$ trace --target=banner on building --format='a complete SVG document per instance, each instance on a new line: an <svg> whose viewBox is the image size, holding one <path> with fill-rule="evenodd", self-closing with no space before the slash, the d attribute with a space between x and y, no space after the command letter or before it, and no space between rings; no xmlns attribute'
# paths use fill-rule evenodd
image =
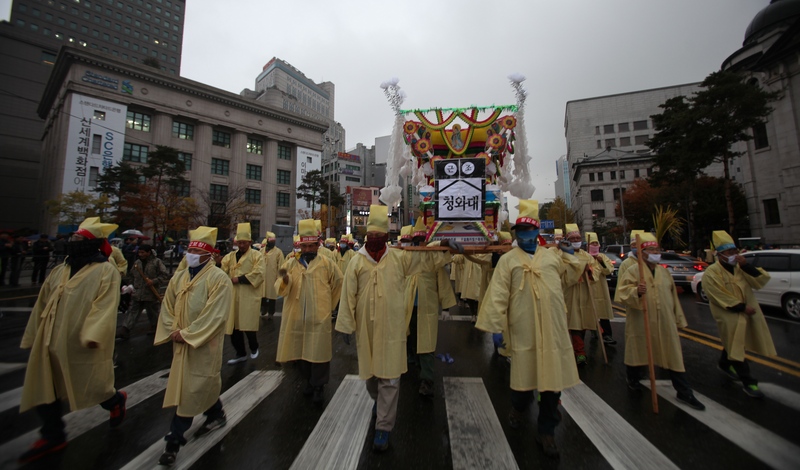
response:
<svg viewBox="0 0 800 470"><path fill-rule="evenodd" d="M352 187L352 195L353 207L365 207L368 209L372 203L373 199L373 188L364 188Z"/></svg>
<svg viewBox="0 0 800 470"><path fill-rule="evenodd" d="M312 171L321 171L321 152L303 147L297 147L296 174L295 187L300 186L303 182L303 180L308 173ZM300 220L314 218L313 210L319 210L320 206L297 196L296 205L296 213L295 224Z"/></svg>

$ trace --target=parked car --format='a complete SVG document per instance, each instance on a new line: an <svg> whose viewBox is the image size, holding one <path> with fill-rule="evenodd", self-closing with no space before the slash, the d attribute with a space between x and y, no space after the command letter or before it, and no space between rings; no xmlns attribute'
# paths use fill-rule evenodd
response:
<svg viewBox="0 0 800 470"><path fill-rule="evenodd" d="M631 250L630 245L607 245L604 251L606 254L613 253L617 255L621 258L624 259Z"/></svg>
<svg viewBox="0 0 800 470"><path fill-rule="evenodd" d="M660 265L667 269L670 273L676 285L683 287L690 287L693 279L696 274L702 272L707 267L706 263L698 260L690 256L669 252L662 252Z"/></svg>
<svg viewBox="0 0 800 470"><path fill-rule="evenodd" d="M800 320L800 249L779 249L743 253L743 256L754 266L762 268L770 274L771 279L762 289L754 290L754 294L759 304L769 306L780 307L789 318ZM702 272L694 277L692 284L693 291L704 301L708 301L702 286Z"/></svg>
<svg viewBox="0 0 800 470"><path fill-rule="evenodd" d="M608 284L611 289L615 289L618 279L618 274L619 268L623 260L618 254L610 252L604 252L603 254L609 258L613 265L613 270L611 274L606 277Z"/></svg>

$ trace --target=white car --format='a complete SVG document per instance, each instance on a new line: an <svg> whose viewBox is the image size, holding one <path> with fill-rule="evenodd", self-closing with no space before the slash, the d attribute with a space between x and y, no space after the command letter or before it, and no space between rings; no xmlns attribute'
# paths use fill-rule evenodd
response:
<svg viewBox="0 0 800 470"><path fill-rule="evenodd" d="M759 304L782 308L785 314L791 318L800 320L800 249L780 249L749 252L742 254L751 265L762 268L770 274L771 279L761 290L754 290L754 294ZM703 273L697 273L691 283L692 291L705 302L709 301L702 287L702 281Z"/></svg>

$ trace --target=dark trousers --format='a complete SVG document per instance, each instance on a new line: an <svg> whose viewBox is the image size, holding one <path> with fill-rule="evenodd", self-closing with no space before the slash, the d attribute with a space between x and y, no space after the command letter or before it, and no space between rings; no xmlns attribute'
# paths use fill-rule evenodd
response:
<svg viewBox="0 0 800 470"><path fill-rule="evenodd" d="M193 421L193 417L179 417L176 411L171 422L170 431L165 437L165 441L169 444L185 445L187 441L184 436L185 432L191 427ZM208 419L213 420L218 418L224 414L223 406L221 400L218 399L208 410L203 413Z"/></svg>
<svg viewBox="0 0 800 470"><path fill-rule="evenodd" d="M8 269L9 265L9 257L0 257L0 285L5 285L6 273Z"/></svg>
<svg viewBox="0 0 800 470"><path fill-rule="evenodd" d="M37 405L35 409L42 423L42 427L40 431L42 438L51 441L63 441L66 439L65 424L62 418L63 411L61 401L57 400L49 404ZM109 410L119 403L124 398L120 392L116 392L113 396L99 405L104 409Z"/></svg>
<svg viewBox="0 0 800 470"><path fill-rule="evenodd" d="M257 337L257 331L247 331L243 332L235 328L231 336L231 341L236 353L236 357L242 357L246 355L244 337L246 333L251 352L257 351L259 347Z"/></svg>
<svg viewBox="0 0 800 470"><path fill-rule="evenodd" d="M272 317L275 313L276 305L276 299L262 298L261 307L261 314L264 315L265 313Z"/></svg>
<svg viewBox="0 0 800 470"><path fill-rule="evenodd" d="M693 392L686 378L685 372L679 372L668 369L673 386L680 396L685 397L693 396ZM626 366L627 376L628 381L632 383L637 382L647 377L647 372L648 366Z"/></svg>
<svg viewBox="0 0 800 470"><path fill-rule="evenodd" d="M729 359L726 351L723 348L719 362L719 367L727 371L732 366L742 381L744 386L753 385L757 385L758 381L753 377L751 375L749 365L746 361L734 361Z"/></svg>
<svg viewBox="0 0 800 470"><path fill-rule="evenodd" d="M314 363L303 360L299 360L298 363L302 376L306 379L308 384L312 387L321 387L325 385L329 382L330 372L330 362L318 363Z"/></svg>
<svg viewBox="0 0 800 470"><path fill-rule="evenodd" d="M599 321L602 329L602 336L612 337L613 333L611 328L611 324L610 320L606 319L600 319Z"/></svg>
<svg viewBox="0 0 800 470"><path fill-rule="evenodd" d="M37 256L33 258L33 270L31 279L33 284L37 282L40 284L44 283L46 273L47 265L49 258L47 257Z"/></svg>
<svg viewBox="0 0 800 470"><path fill-rule="evenodd" d="M420 366L420 379L433 382L434 378L434 371L435 357L433 352L419 354L417 351L417 335L418 309L416 305L412 311L412 315L410 320L409 329L410 334L407 339L407 353L410 363L412 358L416 358Z"/></svg>
<svg viewBox="0 0 800 470"><path fill-rule="evenodd" d="M570 335L573 347L573 350L576 357L580 355L586 356L584 338L585 334L585 330L569 330Z"/></svg>
<svg viewBox="0 0 800 470"><path fill-rule="evenodd" d="M558 409L561 392L542 391L538 393L538 399L539 410L537 426L539 434L553 436L556 428L561 419L561 414ZM511 402L514 409L521 413L527 411L533 399L534 395L533 391L519 391L511 390Z"/></svg>
<svg viewBox="0 0 800 470"><path fill-rule="evenodd" d="M11 257L10 263L9 286L19 286L19 279L21 272L22 265L24 260L24 255L16 255Z"/></svg>

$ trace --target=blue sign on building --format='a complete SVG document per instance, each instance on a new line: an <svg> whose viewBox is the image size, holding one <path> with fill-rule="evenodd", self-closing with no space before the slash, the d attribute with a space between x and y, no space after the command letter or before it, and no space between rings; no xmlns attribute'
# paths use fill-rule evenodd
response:
<svg viewBox="0 0 800 470"><path fill-rule="evenodd" d="M555 225L553 220L541 220L540 223L540 228L543 229L554 229Z"/></svg>

